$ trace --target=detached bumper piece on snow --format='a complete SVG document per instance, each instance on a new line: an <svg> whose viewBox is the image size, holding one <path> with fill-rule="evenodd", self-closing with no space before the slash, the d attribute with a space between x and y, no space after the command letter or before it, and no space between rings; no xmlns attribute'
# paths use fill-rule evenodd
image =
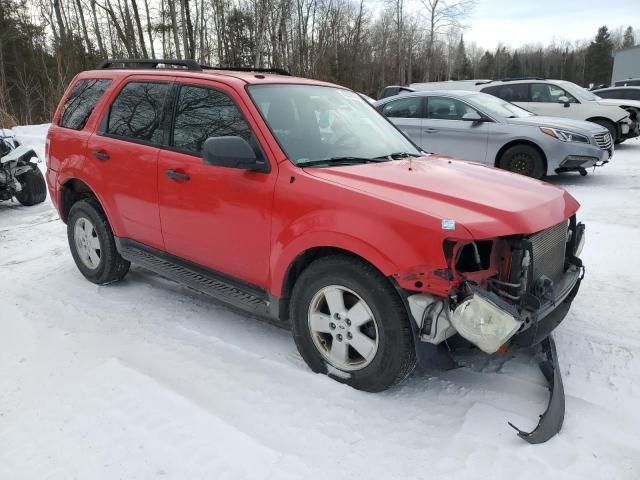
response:
<svg viewBox="0 0 640 480"><path fill-rule="evenodd" d="M560 431L563 424L565 411L565 399L563 385L557 358L555 343L551 335L541 342L542 351L546 358L538 365L548 382L550 390L550 396L547 408L541 416L538 424L534 430L530 432L525 432L509 422L509 425L517 431L518 436L531 444L536 444L543 443L550 439Z"/></svg>

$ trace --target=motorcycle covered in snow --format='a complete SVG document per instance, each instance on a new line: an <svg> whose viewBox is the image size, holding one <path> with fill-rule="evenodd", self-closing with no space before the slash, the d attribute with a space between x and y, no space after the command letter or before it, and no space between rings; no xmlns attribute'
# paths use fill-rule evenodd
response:
<svg viewBox="0 0 640 480"><path fill-rule="evenodd" d="M46 183L43 175L37 165L40 161L34 150L21 144L11 133L0 129L0 201L10 200L15 197L22 205L30 206L42 203L46 198Z"/></svg>

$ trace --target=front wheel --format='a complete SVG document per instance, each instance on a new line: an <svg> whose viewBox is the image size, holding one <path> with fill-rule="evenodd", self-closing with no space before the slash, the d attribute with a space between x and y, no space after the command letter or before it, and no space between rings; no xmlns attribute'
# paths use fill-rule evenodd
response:
<svg viewBox="0 0 640 480"><path fill-rule="evenodd" d="M357 389L372 392L382 391L401 381L412 372L416 362L415 351L407 311L390 282L373 267L363 261L346 256L336 255L315 260L300 276L294 288L291 300L290 315L294 339L301 356L314 372L326 374Z"/></svg>
<svg viewBox="0 0 640 480"><path fill-rule="evenodd" d="M537 149L530 145L521 144L509 147L501 156L498 163L498 167L512 172L517 173L541 180L546 174L545 162L543 156Z"/></svg>

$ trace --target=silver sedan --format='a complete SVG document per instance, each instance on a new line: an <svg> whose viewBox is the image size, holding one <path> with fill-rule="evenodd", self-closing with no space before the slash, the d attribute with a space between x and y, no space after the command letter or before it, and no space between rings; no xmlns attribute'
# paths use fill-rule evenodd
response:
<svg viewBox="0 0 640 480"><path fill-rule="evenodd" d="M554 117L538 116L515 105L488 94L464 91L422 91L396 95L375 103L376 108L426 151L484 163L536 178L561 172L576 171L586 176L588 168L603 165L609 161L613 153L613 142L607 129L595 123Z"/></svg>

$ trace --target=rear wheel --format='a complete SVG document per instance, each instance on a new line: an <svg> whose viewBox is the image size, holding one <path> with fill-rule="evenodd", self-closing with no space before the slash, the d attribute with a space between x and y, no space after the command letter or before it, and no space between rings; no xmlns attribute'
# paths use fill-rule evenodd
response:
<svg viewBox="0 0 640 480"><path fill-rule="evenodd" d="M498 163L499 168L531 177L533 178L540 179L544 177L546 173L545 161L539 150L529 145L521 144L512 146L505 150L501 156Z"/></svg>
<svg viewBox="0 0 640 480"><path fill-rule="evenodd" d="M39 169L35 168L30 170L17 177L23 189L15 194L16 198L22 205L31 206L44 202L46 198L46 183L44 177Z"/></svg>
<svg viewBox="0 0 640 480"><path fill-rule="evenodd" d="M70 210L67 227L68 239L72 255L78 268L87 279L96 284L106 284L119 281L129 272L130 263L121 257L116 248L114 236L104 213L96 199L89 198L75 203Z"/></svg>
<svg viewBox="0 0 640 480"><path fill-rule="evenodd" d="M335 255L316 260L300 275L292 293L290 314L294 339L301 356L314 372L326 374L339 381L361 390L373 392L382 391L403 380L413 370L416 360L411 330L406 309L397 293L387 279L366 262L343 255Z"/></svg>

